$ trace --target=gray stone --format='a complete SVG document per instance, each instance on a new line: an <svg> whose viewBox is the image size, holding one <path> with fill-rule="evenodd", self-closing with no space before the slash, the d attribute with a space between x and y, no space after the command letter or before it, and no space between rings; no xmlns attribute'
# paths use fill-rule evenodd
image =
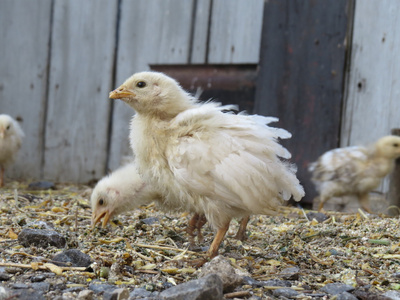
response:
<svg viewBox="0 0 400 300"><path fill-rule="evenodd" d="M0 299L9 299L10 297L9 298L10 293L6 288L0 285Z"/></svg>
<svg viewBox="0 0 400 300"><path fill-rule="evenodd" d="M285 297L291 299L291 298L295 298L299 296L299 293L296 291L290 288L281 288L277 289L272 291L272 292L275 297Z"/></svg>
<svg viewBox="0 0 400 300"><path fill-rule="evenodd" d="M349 292L354 291L355 288L349 285L347 285L343 283L331 283L324 286L324 287L319 290L326 293L327 293L331 295L336 295L345 292Z"/></svg>
<svg viewBox="0 0 400 300"><path fill-rule="evenodd" d="M210 274L217 274L221 279L223 283L223 288L224 292L228 292L232 291L239 285L243 282L243 278L235 273L235 269L231 266L230 261L222 256L217 256L203 266L200 272L199 278L204 277Z"/></svg>
<svg viewBox="0 0 400 300"><path fill-rule="evenodd" d="M352 294L348 292L343 292L341 293L336 295L336 300L357 300L358 298Z"/></svg>
<svg viewBox="0 0 400 300"><path fill-rule="evenodd" d="M36 290L46 292L48 292L50 288L50 283L46 282L35 282L31 284L31 287Z"/></svg>
<svg viewBox="0 0 400 300"><path fill-rule="evenodd" d="M143 219L142 218L141 222L148 225L151 225L159 222L159 219L156 217L151 217Z"/></svg>
<svg viewBox="0 0 400 300"><path fill-rule="evenodd" d="M328 219L328 215L327 217L325 214L318 212L310 212L306 214L307 218L311 221L314 219L320 223L322 223L324 221Z"/></svg>
<svg viewBox="0 0 400 300"><path fill-rule="evenodd" d="M400 300L400 293L399 291L391 290L386 292L382 295L390 299L395 300Z"/></svg>
<svg viewBox="0 0 400 300"><path fill-rule="evenodd" d="M54 264L55 264L59 266L63 266L70 265L74 267L89 267L92 262L92 260L90 256L84 253L77 249L70 249L58 254L53 257Z"/></svg>
<svg viewBox="0 0 400 300"><path fill-rule="evenodd" d="M45 248L49 246L53 246L59 248L63 248L66 243L66 239L62 235L57 232L52 230L34 229L29 229L27 228L22 230L18 236L19 243L25 247L34 246Z"/></svg>
<svg viewBox="0 0 400 300"><path fill-rule="evenodd" d="M23 289L19 290L11 290L9 294L9 299L28 300L33 300L31 299L40 300L44 300L46 299L43 294L42 292L33 290L34 289Z"/></svg>
<svg viewBox="0 0 400 300"><path fill-rule="evenodd" d="M92 300L93 298L93 294L94 294L92 290L83 290L81 291L80 291L77 297L77 300Z"/></svg>
<svg viewBox="0 0 400 300"><path fill-rule="evenodd" d="M28 189L33 190L42 190L55 189L55 186L53 182L47 181L37 181L39 182L34 182L29 184L28 187Z"/></svg>
<svg viewBox="0 0 400 300"><path fill-rule="evenodd" d="M29 287L30 286L24 283L15 283L10 286L14 289L28 289Z"/></svg>
<svg viewBox="0 0 400 300"><path fill-rule="evenodd" d="M145 290L147 289L141 288L135 288L130 294L130 299L139 299L151 296L152 292Z"/></svg>
<svg viewBox="0 0 400 300"><path fill-rule="evenodd" d="M263 285L261 286L276 286L287 287L291 287L292 285L290 281L285 280L273 279L269 279L271 280L263 281L262 280Z"/></svg>
<svg viewBox="0 0 400 300"><path fill-rule="evenodd" d="M125 288L117 288L112 291L108 292L105 292L103 296L103 300L125 300L129 299L130 293L129 295L129 290Z"/></svg>
<svg viewBox="0 0 400 300"><path fill-rule="evenodd" d="M33 276L30 278L31 282L39 282L43 281L48 277L43 274L40 274L38 275Z"/></svg>
<svg viewBox="0 0 400 300"><path fill-rule="evenodd" d="M6 273L2 272L0 274L0 281L7 281L12 277Z"/></svg>
<svg viewBox="0 0 400 300"><path fill-rule="evenodd" d="M291 268L287 268L283 269L280 273L280 275L283 279L290 280L298 280L299 276L300 269L297 267L289 267Z"/></svg>
<svg viewBox="0 0 400 300"><path fill-rule="evenodd" d="M97 294L100 293L107 291L113 290L117 288L117 286L109 284L99 283L91 283L88 288Z"/></svg>
<svg viewBox="0 0 400 300"><path fill-rule="evenodd" d="M223 294L223 285L222 281L218 275L214 274L211 274L207 276L196 280L190 281L173 287L168 289L164 291L159 294L158 298L164 300L188 300L186 299L195 300L220 300L224 299Z"/></svg>

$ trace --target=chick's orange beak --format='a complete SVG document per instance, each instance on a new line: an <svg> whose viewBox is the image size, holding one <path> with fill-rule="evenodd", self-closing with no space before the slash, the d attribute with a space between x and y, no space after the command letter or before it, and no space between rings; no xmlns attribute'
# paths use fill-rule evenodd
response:
<svg viewBox="0 0 400 300"><path fill-rule="evenodd" d="M109 98L114 99L118 99L130 97L135 97L135 94L131 91L125 87L120 87L116 89L115 90L110 92L109 97Z"/></svg>
<svg viewBox="0 0 400 300"><path fill-rule="evenodd" d="M103 218L102 227L105 228L110 218L110 213L107 211L105 211L98 215L97 216L96 212L93 212L92 216L92 220L91 224L93 229L95 227L97 223L100 223L102 218Z"/></svg>

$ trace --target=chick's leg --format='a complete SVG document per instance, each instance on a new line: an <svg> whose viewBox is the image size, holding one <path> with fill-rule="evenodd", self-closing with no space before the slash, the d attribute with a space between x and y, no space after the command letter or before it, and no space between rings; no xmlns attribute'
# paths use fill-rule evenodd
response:
<svg viewBox="0 0 400 300"><path fill-rule="evenodd" d="M325 195L321 195L318 197L320 201L318 208L319 213L320 212L323 211L323 207L325 202L330 198Z"/></svg>
<svg viewBox="0 0 400 300"><path fill-rule="evenodd" d="M198 231L197 225L200 215L196 213L195 213L190 220L186 229L187 234L188 232L189 238L189 242L191 247L193 247L195 246L195 242L194 237L195 237L195 233L194 233L197 228Z"/></svg>
<svg viewBox="0 0 400 300"><path fill-rule="evenodd" d="M197 237L198 243L202 243L203 241L202 228L207 221L206 217L203 214L199 216L196 224L197 232Z"/></svg>
<svg viewBox="0 0 400 300"><path fill-rule="evenodd" d="M212 243L209 248L208 252L207 252L209 257L212 258L218 255L218 250L221 243L225 235L229 228L230 220L223 226L224 227L219 228L216 234Z"/></svg>
<svg viewBox="0 0 400 300"><path fill-rule="evenodd" d="M249 222L250 216L248 216L241 219L239 228L237 233L235 237L237 239L241 241L243 241L247 238L246 234L246 230L248 222Z"/></svg>
<svg viewBox="0 0 400 300"><path fill-rule="evenodd" d="M358 198L361 208L363 209L368 213L372 214L373 213L370 208L369 205L369 197L368 193L358 194Z"/></svg>

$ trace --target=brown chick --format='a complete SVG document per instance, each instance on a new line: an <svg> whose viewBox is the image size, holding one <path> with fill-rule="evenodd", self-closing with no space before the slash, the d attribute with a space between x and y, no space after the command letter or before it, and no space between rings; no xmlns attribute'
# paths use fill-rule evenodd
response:
<svg viewBox="0 0 400 300"><path fill-rule="evenodd" d="M22 130L17 121L8 115L4 114L0 114L0 187L4 186L4 176L5 168L15 160L17 153L21 146L22 140L24 134Z"/></svg>
<svg viewBox="0 0 400 300"><path fill-rule="evenodd" d="M131 123L130 141L139 171L145 181L152 185L165 196L164 208L170 210L182 210L205 215L210 224L218 231L208 251L210 257L216 256L220 245L228 229L232 217L245 218L253 214L276 214L279 206L292 197L298 201L304 196L304 191L295 175L295 168L286 161L292 155L278 143L278 138L290 138L290 133L282 129L270 127L265 124L277 121L275 118L252 115L226 113L235 106L222 106L218 103L210 102L201 104L183 90L175 80L161 73L153 72L141 72L133 75L114 91L110 93L110 98L123 100L136 111Z"/></svg>
<svg viewBox="0 0 400 300"><path fill-rule="evenodd" d="M371 191L379 186L383 178L391 172L394 166L394 160L400 156L400 137L394 136L384 136L370 147L357 146L334 149L325 153L309 166L309 171L312 172L312 180L319 194L319 210L322 210L325 202L334 197L349 195L356 195L362 208L369 213L371 213L368 196Z"/></svg>

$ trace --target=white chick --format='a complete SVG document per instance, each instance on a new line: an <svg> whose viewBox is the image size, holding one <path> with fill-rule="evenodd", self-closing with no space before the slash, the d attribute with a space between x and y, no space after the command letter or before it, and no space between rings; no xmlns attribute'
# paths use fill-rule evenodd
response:
<svg viewBox="0 0 400 300"><path fill-rule="evenodd" d="M312 180L319 194L319 210L321 211L325 202L331 198L347 195L356 195L362 208L370 213L368 193L379 186L383 178L391 172L394 166L394 160L400 156L400 137L394 136L385 136L369 147L357 146L334 149L327 152L320 156L316 162L310 164L309 171L312 172Z"/></svg>
<svg viewBox="0 0 400 300"><path fill-rule="evenodd" d="M4 114L0 114L0 187L4 186L4 176L5 168L14 161L17 153L21 146L22 140L24 134L22 130L17 121L8 115Z"/></svg>
<svg viewBox="0 0 400 300"><path fill-rule="evenodd" d="M110 219L111 218L122 213L127 212L139 207L139 206L149 204L154 201L160 201L161 198L159 194L143 181L137 172L134 163L130 163L118 169L100 180L95 187L91 196L92 218L92 225L93 227L103 219L102 225L105 227Z"/></svg>
<svg viewBox="0 0 400 300"><path fill-rule="evenodd" d="M135 74L129 78L118 88L110 93L110 98L123 100L136 111L131 123L130 143L135 154L138 169L144 180L155 187L166 197L164 204L164 209L186 211L205 215L210 224L218 231L207 253L211 257L216 256L220 245L229 227L231 219L236 217L245 218L254 214L276 214L278 207L292 196L298 202L304 195L304 191L295 175L295 167L285 161L291 157L290 153L277 142L278 138L290 138L290 133L282 129L269 127L265 124L277 121L277 118L223 112L234 108L234 106L222 106L218 103L210 102L201 104L183 90L175 80L161 73L155 72L144 72Z"/></svg>

